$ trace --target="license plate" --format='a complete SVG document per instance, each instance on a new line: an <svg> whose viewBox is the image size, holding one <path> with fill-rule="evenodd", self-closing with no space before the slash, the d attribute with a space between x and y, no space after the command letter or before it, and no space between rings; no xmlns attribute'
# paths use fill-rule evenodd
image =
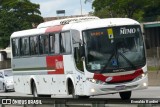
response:
<svg viewBox="0 0 160 107"><path fill-rule="evenodd" d="M123 90L127 87L124 85L120 85L122 86L116 86L115 89L118 90Z"/></svg>

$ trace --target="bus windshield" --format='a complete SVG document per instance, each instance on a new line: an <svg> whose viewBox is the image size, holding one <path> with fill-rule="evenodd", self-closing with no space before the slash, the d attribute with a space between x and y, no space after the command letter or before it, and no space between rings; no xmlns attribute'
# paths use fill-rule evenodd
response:
<svg viewBox="0 0 160 107"><path fill-rule="evenodd" d="M139 25L131 25L129 26L120 26L104 28L92 29L83 31L83 35L85 50L86 50L85 53L86 69L91 72L107 73L120 72L128 70L135 70L142 67L146 64L145 53L143 39L140 27Z"/></svg>

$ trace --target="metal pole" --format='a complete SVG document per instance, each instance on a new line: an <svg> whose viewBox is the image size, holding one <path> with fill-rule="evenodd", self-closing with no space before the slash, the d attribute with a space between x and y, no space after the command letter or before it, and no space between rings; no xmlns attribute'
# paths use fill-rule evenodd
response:
<svg viewBox="0 0 160 107"><path fill-rule="evenodd" d="M81 0L80 1L81 11L81 16L82 14L82 4Z"/></svg>

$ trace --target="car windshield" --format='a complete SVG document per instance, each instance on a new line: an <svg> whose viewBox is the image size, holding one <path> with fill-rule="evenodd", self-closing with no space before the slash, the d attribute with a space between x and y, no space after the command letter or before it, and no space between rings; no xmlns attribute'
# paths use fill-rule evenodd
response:
<svg viewBox="0 0 160 107"><path fill-rule="evenodd" d="M86 63L86 67L88 71L94 72L107 73L123 71L128 70L133 70L141 67L145 65L146 60L145 58L145 54L143 40L140 28L141 27L137 25L134 25L130 26L120 26L116 27L102 28L94 29L83 31L83 36L85 47L85 54L86 58L85 59Z"/></svg>
<svg viewBox="0 0 160 107"><path fill-rule="evenodd" d="M13 76L13 75L11 70L5 70L4 73L5 77Z"/></svg>

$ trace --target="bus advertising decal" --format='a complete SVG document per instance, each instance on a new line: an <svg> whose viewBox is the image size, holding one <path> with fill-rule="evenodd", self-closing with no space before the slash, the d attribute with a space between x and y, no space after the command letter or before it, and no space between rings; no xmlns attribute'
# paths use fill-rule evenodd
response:
<svg viewBox="0 0 160 107"><path fill-rule="evenodd" d="M48 27L45 32L45 33L58 32L62 31L63 25L57 25L59 26Z"/></svg>
<svg viewBox="0 0 160 107"><path fill-rule="evenodd" d="M46 57L46 61L48 72L48 74L64 74L64 67L63 60L63 56L59 55L60 56L48 56Z"/></svg>

